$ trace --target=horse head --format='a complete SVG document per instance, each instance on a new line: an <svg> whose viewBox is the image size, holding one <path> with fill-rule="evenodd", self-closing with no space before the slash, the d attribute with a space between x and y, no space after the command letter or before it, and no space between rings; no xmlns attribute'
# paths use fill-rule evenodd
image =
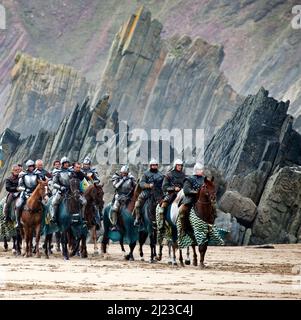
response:
<svg viewBox="0 0 301 320"><path fill-rule="evenodd" d="M102 184L95 182L93 184L89 186L85 192L85 196L87 200L88 201L92 201L95 205L99 207L103 207L104 202L103 201L104 192L103 189L103 184Z"/></svg>
<svg viewBox="0 0 301 320"><path fill-rule="evenodd" d="M214 182L214 177L213 177L210 179L207 177L204 178L204 183L201 188L200 191L199 196L203 195L208 201L208 202L215 203L216 201L216 190Z"/></svg>

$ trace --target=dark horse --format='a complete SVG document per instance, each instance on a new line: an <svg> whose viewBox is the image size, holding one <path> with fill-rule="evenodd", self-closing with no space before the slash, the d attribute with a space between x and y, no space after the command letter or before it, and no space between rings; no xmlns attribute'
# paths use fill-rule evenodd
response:
<svg viewBox="0 0 301 320"><path fill-rule="evenodd" d="M87 226L90 231L91 229L93 244L94 242L94 254L98 254L97 237L96 231L97 225L97 219L96 221L97 214L96 210L98 209L99 213L101 213L103 209L104 203L103 198L104 194L103 190L102 185L95 183L93 184L92 184L85 190L84 195L87 201L87 205L86 206L84 216L85 214L85 219L87 222Z"/></svg>
<svg viewBox="0 0 301 320"><path fill-rule="evenodd" d="M134 251L137 241L139 237L138 230L134 225L134 219L132 215L132 210L133 212L135 202L137 199L140 192L140 188L137 184L132 197L129 202L123 204L120 208L120 213L118 214L117 223L119 230L117 231L111 231L110 228L112 225L110 219L111 203L106 207L103 214L103 221L104 231L102 243L102 254L107 256L107 246L110 240L115 241L119 241L121 246L122 251L125 252L124 245L123 245L125 240L129 244L130 252L125 257L126 260L133 261L134 259L133 251Z"/></svg>
<svg viewBox="0 0 301 320"><path fill-rule="evenodd" d="M143 246L148 236L150 240L150 244L151 254L149 262L153 263L159 260L156 253L157 233L156 210L157 205L159 204L162 199L162 195L154 192L151 192L150 196L145 202L141 211L142 211L143 223L139 233L140 255L141 259L143 259Z"/></svg>
<svg viewBox="0 0 301 320"><path fill-rule="evenodd" d="M200 188L194 208L191 211L189 219L194 233L195 240L198 246L200 255L200 267L203 268L205 267L204 263L204 259L207 248L209 242L213 244L220 245L224 245L224 242L221 236L221 232L214 224L215 217L216 213L215 207L216 199L216 192L214 182L214 177L210 180L205 177L204 185ZM197 257L195 249L195 246L193 246L194 254L194 265L197 265Z"/></svg>
<svg viewBox="0 0 301 320"><path fill-rule="evenodd" d="M43 212L43 208L42 199L46 196L47 181L39 181L37 186L31 195L27 200L21 214L21 221L22 225L21 232L23 240L26 242L25 256L28 257L32 256L32 243L34 231L35 231L36 241L36 256L40 258L39 245L40 238L41 232L41 228Z"/></svg>

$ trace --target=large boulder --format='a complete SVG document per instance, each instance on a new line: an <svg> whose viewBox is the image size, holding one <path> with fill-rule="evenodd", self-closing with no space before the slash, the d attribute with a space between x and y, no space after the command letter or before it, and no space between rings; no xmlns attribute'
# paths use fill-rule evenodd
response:
<svg viewBox="0 0 301 320"><path fill-rule="evenodd" d="M222 197L219 204L220 209L225 212L230 213L243 225L248 226L251 224L255 217L257 208L253 201L250 198L244 197L236 191L227 191Z"/></svg>
<svg viewBox="0 0 301 320"><path fill-rule="evenodd" d="M251 242L255 244L272 243L292 243L301 242L301 169L300 165L295 167L285 167L274 173L269 179L267 183L258 207L258 212L252 230Z"/></svg>
<svg viewBox="0 0 301 320"><path fill-rule="evenodd" d="M228 245L243 245L244 243L245 234L246 228L238 223L236 218L234 217L229 213L222 212L221 210L217 210L217 216L214 223L217 227L228 231L229 232L225 239L225 244Z"/></svg>

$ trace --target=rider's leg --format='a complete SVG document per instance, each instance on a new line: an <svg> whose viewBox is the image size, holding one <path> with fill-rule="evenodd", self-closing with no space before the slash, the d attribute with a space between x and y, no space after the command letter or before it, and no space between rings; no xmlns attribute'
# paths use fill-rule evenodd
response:
<svg viewBox="0 0 301 320"><path fill-rule="evenodd" d="M23 207L26 201L25 196L26 195L22 194L21 195L18 199L16 203L16 228L20 228L21 226L21 222L20 222L22 210L23 210Z"/></svg>
<svg viewBox="0 0 301 320"><path fill-rule="evenodd" d="M168 199L164 198L164 199L160 207L159 208L159 213L160 217L159 219L160 223L158 225L158 229L161 231L165 230L164 229L165 221L165 217L168 205L169 205L169 203Z"/></svg>
<svg viewBox="0 0 301 320"><path fill-rule="evenodd" d="M110 220L112 224L112 226L111 231L116 230L119 228L117 227L118 213L120 208L120 204L117 197L115 200L112 206L110 216Z"/></svg>
<svg viewBox="0 0 301 320"><path fill-rule="evenodd" d="M13 194L9 193L7 197L6 201L4 205L3 211L5 219L5 222L9 222L7 221L11 220L10 217L10 212L12 203L14 199Z"/></svg>
<svg viewBox="0 0 301 320"><path fill-rule="evenodd" d="M142 217L141 212L143 206L146 200L146 196L148 196L144 193L146 192L142 192L139 196L135 203L134 210L133 209L133 214L135 217L134 225L136 226L140 224L142 219L140 218Z"/></svg>
<svg viewBox="0 0 301 320"><path fill-rule="evenodd" d="M54 197L52 201L53 212L52 210L51 215L51 219L49 220L53 223L57 223L58 221L59 207L61 200L62 197L60 192L57 192Z"/></svg>

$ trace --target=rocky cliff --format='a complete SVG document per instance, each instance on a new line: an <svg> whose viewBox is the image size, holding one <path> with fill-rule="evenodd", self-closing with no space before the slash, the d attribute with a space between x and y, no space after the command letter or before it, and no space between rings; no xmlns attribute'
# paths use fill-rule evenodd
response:
<svg viewBox="0 0 301 320"><path fill-rule="evenodd" d="M156 19L152 20L150 11L141 7L118 32L113 42L101 85L98 91L97 98L107 92L112 96L111 105L118 110L120 119L128 122L130 128L135 127L148 129L157 128L164 128L168 129L177 128L181 129L188 128L204 128L208 133L208 137L211 137L216 128L222 125L231 115L242 99L231 87L220 69L224 56L223 47L211 45L199 38L192 39L188 36L176 36L167 41L161 38L162 25Z"/></svg>
<svg viewBox="0 0 301 320"><path fill-rule="evenodd" d="M15 59L15 64L11 72L11 80L12 84L7 102L5 108L0 126L1 131L8 127L21 133L22 137L25 137L36 132L41 128L54 132L56 131L65 115L69 114L76 102L81 103L88 93L90 87L85 78L72 68L62 65L53 65L41 59L35 58L23 53L17 53Z"/></svg>
<svg viewBox="0 0 301 320"><path fill-rule="evenodd" d="M275 242L279 243L288 242L293 243L301 241L300 234L301 223L300 216L301 209L299 201L299 192L301 157L301 136L292 128L293 118L287 114L289 102L280 102L268 96L268 91L261 88L256 95L247 97L243 103L236 111L231 119L227 121L211 140L205 151L205 160L208 167L212 166L219 170L227 182L226 192L219 202L221 210L231 213L245 229L249 228L247 242L254 243L260 243ZM229 219L225 215L223 219ZM241 243L245 240L241 238Z"/></svg>
<svg viewBox="0 0 301 320"><path fill-rule="evenodd" d="M162 38L167 39L176 34L187 34L193 39L199 36L209 43L214 43L224 47L225 57L222 63L222 68L232 87L241 95L254 94L262 86L266 87L276 99L289 100L296 119L300 114L300 88L299 56L301 43L300 39L301 35L300 30L293 30L291 23L293 18L292 7L300 3L296 0L223 0L185 0L155 0L123 1L114 0L106 1L93 0L73 1L69 0L59 1L30 0L18 1L2 0L8 12L8 27L6 31L0 31L0 110L3 110L9 84L9 73L13 65L13 58L18 50L23 50L51 62L70 65L83 73L91 81L99 81L106 62L111 44L122 23L142 4L150 9L154 17L163 24Z"/></svg>

